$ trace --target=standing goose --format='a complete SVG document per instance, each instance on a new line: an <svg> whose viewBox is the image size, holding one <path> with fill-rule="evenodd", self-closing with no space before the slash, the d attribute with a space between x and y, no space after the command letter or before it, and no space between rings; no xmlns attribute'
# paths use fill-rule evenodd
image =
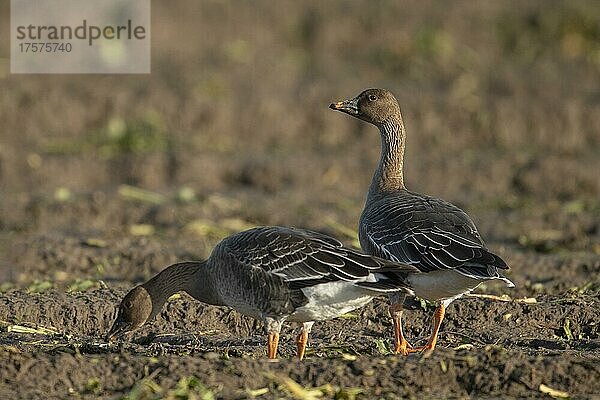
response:
<svg viewBox="0 0 600 400"><path fill-rule="evenodd" d="M510 288L515 285L500 273L498 269L508 269L506 263L499 257L488 250L473 222L465 212L449 202L406 190L403 178L403 163L406 135L398 102L392 93L383 89L368 89L351 99L334 103L330 107L375 125L380 131L382 149L379 163L372 180L359 224L359 241L364 252L383 258L416 266L423 274L411 274L407 280L417 296L438 303L433 319L432 333L426 345L413 349L403 336L401 323L402 305L406 295L400 291L390 294L390 314L393 320L395 335L395 351L406 355L412 352L434 349L445 310L452 301L471 291L485 280L503 280Z"/></svg>
<svg viewBox="0 0 600 400"><path fill-rule="evenodd" d="M343 247L342 243L325 235L305 230L277 227L257 227L231 236L221 241L214 249L208 260L200 262L194 261L173 264L145 283L132 289L121 302L116 319L107 336L107 340L140 327L159 313L167 298L179 291L185 291L197 300L214 305L226 305L243 314L264 321L268 332L268 358L276 358L280 328L285 320L302 322L303 326L297 338L298 358L303 358L309 333L314 321L332 319L365 305L375 296L388 293L411 290L405 282L409 273L418 273L417 269L409 265L390 262Z"/></svg>

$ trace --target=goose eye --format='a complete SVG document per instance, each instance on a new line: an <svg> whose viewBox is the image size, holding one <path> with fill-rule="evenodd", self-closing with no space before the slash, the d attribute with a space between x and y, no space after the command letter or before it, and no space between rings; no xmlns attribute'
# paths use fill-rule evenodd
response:
<svg viewBox="0 0 600 400"><path fill-rule="evenodd" d="M377 100L377 96L372 94L368 95L368 100L372 102L373 101Z"/></svg>
<svg viewBox="0 0 600 400"><path fill-rule="evenodd" d="M132 303L131 301L126 301L124 305L126 306L124 307L131 308L133 304Z"/></svg>

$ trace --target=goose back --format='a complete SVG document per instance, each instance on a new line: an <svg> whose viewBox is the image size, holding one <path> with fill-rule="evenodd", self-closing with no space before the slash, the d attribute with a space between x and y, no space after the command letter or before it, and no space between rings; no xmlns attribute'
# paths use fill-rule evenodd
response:
<svg viewBox="0 0 600 400"><path fill-rule="evenodd" d="M450 203L442 200L403 189L392 193L371 197L365 206L360 219L359 239L364 252L384 258L413 265L423 272L454 269L462 274L475 279L486 279L503 278L497 269L508 269L505 262L495 254L489 252L474 223L464 211Z"/></svg>
<svg viewBox="0 0 600 400"><path fill-rule="evenodd" d="M247 315L261 318L292 314L295 310L307 304L311 295L315 295L315 290L326 290L324 284L342 282L360 287L359 283L373 280L373 273L377 272L386 273L388 269L399 275L419 272L416 268L406 265L398 265L343 247L342 243L330 237L314 232L299 229L276 227L258 227L229 237L216 246L209 260L209 267L216 290L224 303ZM394 282L394 291L407 290L407 284L399 280ZM369 290L371 296L377 295L377 288L360 289L364 291Z"/></svg>

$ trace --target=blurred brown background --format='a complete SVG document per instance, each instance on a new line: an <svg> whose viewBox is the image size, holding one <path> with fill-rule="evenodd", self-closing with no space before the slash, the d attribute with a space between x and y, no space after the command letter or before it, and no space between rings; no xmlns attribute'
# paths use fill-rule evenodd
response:
<svg viewBox="0 0 600 400"><path fill-rule="evenodd" d="M219 236L256 224L275 224L311 227L351 240L344 227L355 228L380 150L377 129L327 109L329 102L353 96L366 87L385 87L395 92L401 104L408 133L406 169L408 188L451 200L470 212L489 241L539 251L585 250L599 252L600 176L600 7L596 2L522 1L489 2L319 1L293 2L176 1L152 3L152 73L148 75L12 75L8 73L8 28L2 28L0 75L0 169L2 252L37 235L111 238L158 235L170 241L191 232L200 233L186 249L195 256L205 256ZM8 15L8 2L2 2L2 15Z"/></svg>
<svg viewBox="0 0 600 400"><path fill-rule="evenodd" d="M0 2L0 152L0 398L63 398L68 394L82 398L173 398L208 387L215 398L290 398L289 376L297 387L317 390L325 398L548 398L592 398L598 387L600 254L600 1L235 1L154 1L152 5L152 74L146 75L9 75L9 1ZM376 128L328 109L331 101L350 98L369 86L393 90L401 104L407 129L406 180L409 189L444 198L464 208L474 219L491 250L507 260L516 289L485 283L477 289L486 299L463 299L452 304L445 320L439 345L433 356L400 358L390 355L391 328L386 300L377 300L348 317L316 324L305 363L290 360L295 353L292 329L286 324L280 345L281 363L264 363L264 337L255 322L227 309L207 306L184 295L170 300L157 318L126 341L108 346L101 338L114 320L115 308L126 291L176 260L205 258L222 237L255 225L277 224L322 230L356 246L356 225L381 147ZM404 314L405 331L415 346L428 335L433 307L423 304Z"/></svg>

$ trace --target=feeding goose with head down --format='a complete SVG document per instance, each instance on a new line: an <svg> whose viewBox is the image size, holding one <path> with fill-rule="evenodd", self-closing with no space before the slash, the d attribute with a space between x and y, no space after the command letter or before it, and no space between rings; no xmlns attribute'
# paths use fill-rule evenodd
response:
<svg viewBox="0 0 600 400"><path fill-rule="evenodd" d="M435 348L438 332L447 307L454 300L471 291L485 280L500 280L513 287L513 283L499 272L508 268L505 262L498 256L489 251L469 216L458 207L446 201L429 196L408 191L404 185L403 166L406 134L398 102L392 93L383 89L368 89L351 99L332 103L329 107L375 125L380 131L382 149L379 163L372 180L359 224L359 237L362 249L367 253L391 260L412 265L424 273L409 276L407 280L417 296L439 303L434 314L432 332L427 344L418 348L412 348L403 336L401 321L404 292L395 292L390 295L390 313L394 322L396 351L403 354Z"/></svg>
<svg viewBox="0 0 600 400"><path fill-rule="evenodd" d="M148 281L131 290L124 298L119 306L116 319L106 338L110 339L134 330L148 322L159 313L168 297L179 291L185 291L197 300L213 305L228 306L243 314L264 321L268 334L268 358L276 358L280 329L285 321L301 322L303 326L297 338L298 358L303 358L309 333L314 322L335 318L367 304L374 297L385 293L410 292L410 288L406 282L409 275L419 271L408 264L391 262L344 247L338 240L322 234L305 230L279 227L259 227L235 234L221 241L214 249L208 260L199 262L192 261L173 264Z"/></svg>

